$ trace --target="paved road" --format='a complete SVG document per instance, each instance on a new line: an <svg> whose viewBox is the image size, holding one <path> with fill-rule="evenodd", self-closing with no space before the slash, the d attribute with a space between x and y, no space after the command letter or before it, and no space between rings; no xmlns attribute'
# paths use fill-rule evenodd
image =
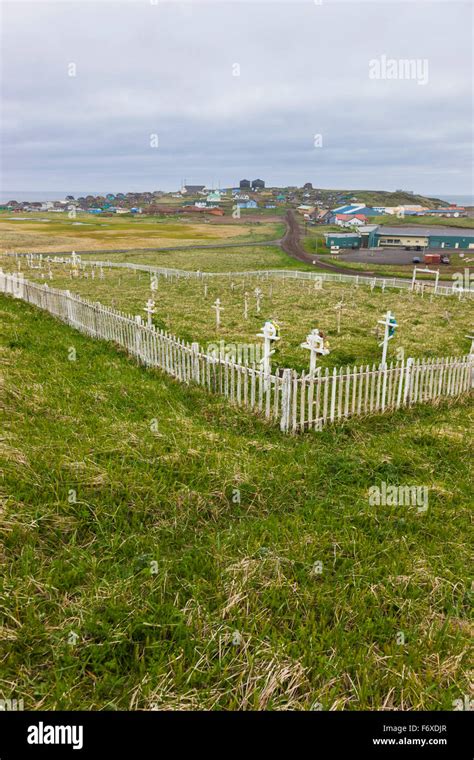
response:
<svg viewBox="0 0 474 760"><path fill-rule="evenodd" d="M349 262L356 263L380 264L399 265L410 265L411 269L413 265L413 258L418 257L423 261L424 252L408 251L401 249L386 248L377 250L365 249L360 249L357 251L347 251L338 255L338 259ZM440 253L440 250L431 250L427 249L427 252ZM449 256L450 251L446 249L442 253Z"/></svg>

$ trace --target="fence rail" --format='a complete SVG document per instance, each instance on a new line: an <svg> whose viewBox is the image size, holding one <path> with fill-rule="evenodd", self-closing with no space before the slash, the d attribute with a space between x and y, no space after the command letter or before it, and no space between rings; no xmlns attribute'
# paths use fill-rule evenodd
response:
<svg viewBox="0 0 474 760"><path fill-rule="evenodd" d="M357 366L316 372L311 375L287 369L275 374L266 374L262 366L241 364L206 351L196 342L189 343L153 326L144 325L140 319L65 291L27 281L20 274L6 274L0 270L0 292L23 300L45 310L86 335L111 341L123 347L143 365L160 369L181 382L199 384L211 392L222 394L234 404L251 409L277 425L286 433L295 433L310 429L321 430L323 426L355 416L364 416L450 397L458 397L469 392L474 384L474 356L408 360L384 366Z"/></svg>

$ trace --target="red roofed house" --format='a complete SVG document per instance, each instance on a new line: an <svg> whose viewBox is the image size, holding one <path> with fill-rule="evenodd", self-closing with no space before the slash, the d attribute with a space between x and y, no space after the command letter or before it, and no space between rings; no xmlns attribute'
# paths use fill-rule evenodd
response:
<svg viewBox="0 0 474 760"><path fill-rule="evenodd" d="M343 227L358 226L362 226L367 224L368 219L365 215L361 214L336 214L335 217L334 223L338 225Z"/></svg>

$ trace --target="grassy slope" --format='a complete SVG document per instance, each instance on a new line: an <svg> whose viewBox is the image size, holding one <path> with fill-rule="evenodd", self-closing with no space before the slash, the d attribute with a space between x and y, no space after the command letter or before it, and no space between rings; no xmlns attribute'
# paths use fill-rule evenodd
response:
<svg viewBox="0 0 474 760"><path fill-rule="evenodd" d="M469 489L467 480L469 424L467 404L413 409L410 413L350 422L343 428L292 439L198 389L183 387L134 363L103 342L93 342L27 305L1 297L0 339L4 378L2 455L4 596L2 675L2 695L25 699L25 708L211 708L308 709L316 702L327 708L452 708L452 700L468 693L468 565ZM391 484L430 485L429 510L425 515L406 507L369 507L367 489L383 479ZM235 629L243 636L240 646L230 643ZM240 488L241 504L232 502L232 488ZM77 350L77 361L67 361L70 346ZM67 501L71 488L77 492L77 504ZM322 574L312 572L316 561L323 562ZM67 644L72 631L79 637L75 645ZM153 419L158 421L158 433L150 432Z"/></svg>
<svg viewBox="0 0 474 760"><path fill-rule="evenodd" d="M465 228L472 229L474 225L473 219L469 217L449 218L445 218L434 216L427 216L421 217L411 216L407 216L401 219L395 216L388 215L385 215L372 218L369 224L378 224L392 227L407 226L437 226L463 229Z"/></svg>

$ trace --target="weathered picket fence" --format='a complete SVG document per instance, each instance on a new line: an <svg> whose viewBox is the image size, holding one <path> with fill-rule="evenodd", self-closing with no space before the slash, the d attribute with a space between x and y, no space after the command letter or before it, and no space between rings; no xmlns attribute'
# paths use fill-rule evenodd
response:
<svg viewBox="0 0 474 760"><path fill-rule="evenodd" d="M123 347L146 366L159 368L179 381L198 384L210 391L220 393L237 405L249 408L280 427L283 432L299 432L309 429L321 430L323 426L355 416L365 416L449 397L458 397L469 392L473 386L474 372L474 356L439 359L411 359L384 366L358 366L316 372L310 375L285 369L278 373L265 373L262 365L239 363L204 350L197 342L189 343L153 326L143 324L141 319L95 302L89 301L71 293L28 281L18 274L7 274L0 271L0 293L12 295L47 311L81 332L93 337L109 340Z"/></svg>
<svg viewBox="0 0 474 760"><path fill-rule="evenodd" d="M445 397L457 397L469 392L473 384L474 356L419 359L411 358L387 365L357 366L327 370L323 373L319 370L316 375L299 375L291 370L284 370L290 374L291 391L285 416L281 421L282 429L296 432L308 429L320 429L327 424L340 421L355 416L365 416L391 411L418 403L434 402Z"/></svg>
<svg viewBox="0 0 474 760"><path fill-rule="evenodd" d="M423 293L447 296L474 298L474 285L469 278L465 278L465 284L461 285L455 280L450 284L437 284L432 280L420 280L414 284L411 279L407 279L392 277L370 276L366 274L354 275L338 273L276 269L266 270L254 270L227 272L204 272L193 270L184 270L130 262L124 262L89 260L84 260L82 264L99 268L122 268L162 276L166 278L207 280L215 278L230 279L243 278L265 280L275 279L286 280L316 281L332 283L341 283L358 287L363 285L381 289L415 290ZM15 254L16 257L27 257L31 260L56 261L70 264L72 259L62 256L35 254Z"/></svg>

